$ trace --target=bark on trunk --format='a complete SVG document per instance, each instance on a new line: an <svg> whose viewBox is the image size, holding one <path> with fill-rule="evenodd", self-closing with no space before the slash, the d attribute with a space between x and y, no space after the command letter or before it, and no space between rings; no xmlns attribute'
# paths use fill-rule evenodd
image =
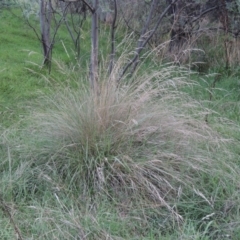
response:
<svg viewBox="0 0 240 240"><path fill-rule="evenodd" d="M40 22L41 34L41 38L43 53L44 59L43 64L45 65L49 65L51 61L51 52L50 33L51 21L52 13L51 4L50 0L40 0Z"/></svg>

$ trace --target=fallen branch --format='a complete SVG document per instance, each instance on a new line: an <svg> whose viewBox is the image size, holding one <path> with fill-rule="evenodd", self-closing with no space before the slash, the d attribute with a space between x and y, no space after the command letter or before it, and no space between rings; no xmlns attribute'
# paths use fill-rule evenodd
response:
<svg viewBox="0 0 240 240"><path fill-rule="evenodd" d="M9 218L10 222L12 225L15 231L17 237L15 238L18 240L23 240L23 238L21 234L20 230L17 226L14 220L10 211L10 207L5 203L2 196L0 194L0 207L5 215Z"/></svg>

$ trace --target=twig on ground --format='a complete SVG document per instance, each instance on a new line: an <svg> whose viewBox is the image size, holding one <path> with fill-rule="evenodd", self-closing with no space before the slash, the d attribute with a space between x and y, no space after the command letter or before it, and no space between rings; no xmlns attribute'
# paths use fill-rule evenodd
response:
<svg viewBox="0 0 240 240"><path fill-rule="evenodd" d="M14 220L10 211L10 207L5 203L1 194L0 195L0 207L5 215L9 218L10 222L12 225L15 231L16 235L16 239L19 240L23 240L23 238L21 234L20 230L16 224Z"/></svg>

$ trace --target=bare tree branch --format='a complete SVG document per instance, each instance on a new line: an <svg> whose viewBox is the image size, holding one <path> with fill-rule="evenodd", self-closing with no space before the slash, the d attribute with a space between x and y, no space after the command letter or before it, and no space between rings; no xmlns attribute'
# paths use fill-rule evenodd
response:
<svg viewBox="0 0 240 240"><path fill-rule="evenodd" d="M148 16L148 17L143 28L142 29L140 37L137 44L137 49L142 48L143 43L144 45L144 40L148 39L147 38L147 31L149 27L153 14L154 10L156 6L157 0L153 0L151 6ZM133 70L134 68L133 72L134 71L139 61L139 55L138 55L136 60L134 61Z"/></svg>
<svg viewBox="0 0 240 240"><path fill-rule="evenodd" d="M143 28L142 29L140 37L138 41L137 48L140 48L144 42L145 37L146 39L146 34L150 24L150 22L152 18L154 9L155 9L156 5L156 4L158 0L153 0L151 6L148 16L148 17Z"/></svg>
<svg viewBox="0 0 240 240"><path fill-rule="evenodd" d="M140 46L136 48L135 56L133 58L125 67L122 72L118 80L119 81L120 81L131 65L134 64L134 65L131 71L131 75L135 70L137 66L138 62L139 61L137 61L141 52L144 48L148 42L152 37L158 28L162 20L172 6L174 4L179 0L173 0L163 12L160 16L155 26L149 33L148 37L144 40ZM141 35L140 38L142 37Z"/></svg>
<svg viewBox="0 0 240 240"><path fill-rule="evenodd" d="M75 42L75 40L72 32L68 23L66 19L66 14L65 14L68 7L69 7L70 3L69 3L65 6L64 7L62 3L60 3L61 8L62 12L63 20L66 26L71 38L74 44Z"/></svg>
<svg viewBox="0 0 240 240"><path fill-rule="evenodd" d="M91 13L95 13L94 12L96 9L92 7L91 6L87 1L83 0L81 1L86 4L89 9L90 9Z"/></svg>
<svg viewBox="0 0 240 240"><path fill-rule="evenodd" d="M4 201L1 195L0 196L0 207L6 216L10 218L9 219L11 223L13 226L15 232L17 236L17 240L23 240L23 238L21 234L20 230L16 224L9 209L9 207Z"/></svg>
<svg viewBox="0 0 240 240"><path fill-rule="evenodd" d="M122 18L125 23L127 27L128 28L133 32L139 36L140 36L140 32L138 32L129 25L129 21L125 18L122 7L121 8L121 4L119 8L120 9Z"/></svg>
<svg viewBox="0 0 240 240"><path fill-rule="evenodd" d="M223 6L224 5L219 5L208 9L203 12L198 16L190 21L192 22L192 23L198 20L206 14L214 10Z"/></svg>

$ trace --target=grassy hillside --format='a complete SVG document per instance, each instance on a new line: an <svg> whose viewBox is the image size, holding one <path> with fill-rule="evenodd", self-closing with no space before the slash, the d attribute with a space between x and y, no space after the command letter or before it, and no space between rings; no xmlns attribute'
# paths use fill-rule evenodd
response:
<svg viewBox="0 0 240 240"><path fill-rule="evenodd" d="M109 35L108 26L103 26L101 30L101 51L100 96L93 95L87 83L89 51L90 48L88 22L83 27L83 39L80 59L75 61L71 42L64 27L60 28L53 54L54 59L51 74L46 68L42 68L42 58L40 44L35 34L23 19L20 10L1 10L0 15L0 185L0 239L160 239L166 240L185 239L203 240L218 239L229 239L236 240L240 238L240 219L239 215L240 197L239 189L240 165L239 96L240 98L239 73L237 69L227 73L222 70L210 69L208 74L203 75L169 64L161 65L152 53L132 78L124 78L120 86L116 86L115 81L122 66L128 57L123 54L110 77L103 64L108 61L104 58L109 47L105 37ZM32 17L30 22L38 30L38 21ZM119 44L125 34L118 31ZM125 45L119 48L119 57Z"/></svg>

